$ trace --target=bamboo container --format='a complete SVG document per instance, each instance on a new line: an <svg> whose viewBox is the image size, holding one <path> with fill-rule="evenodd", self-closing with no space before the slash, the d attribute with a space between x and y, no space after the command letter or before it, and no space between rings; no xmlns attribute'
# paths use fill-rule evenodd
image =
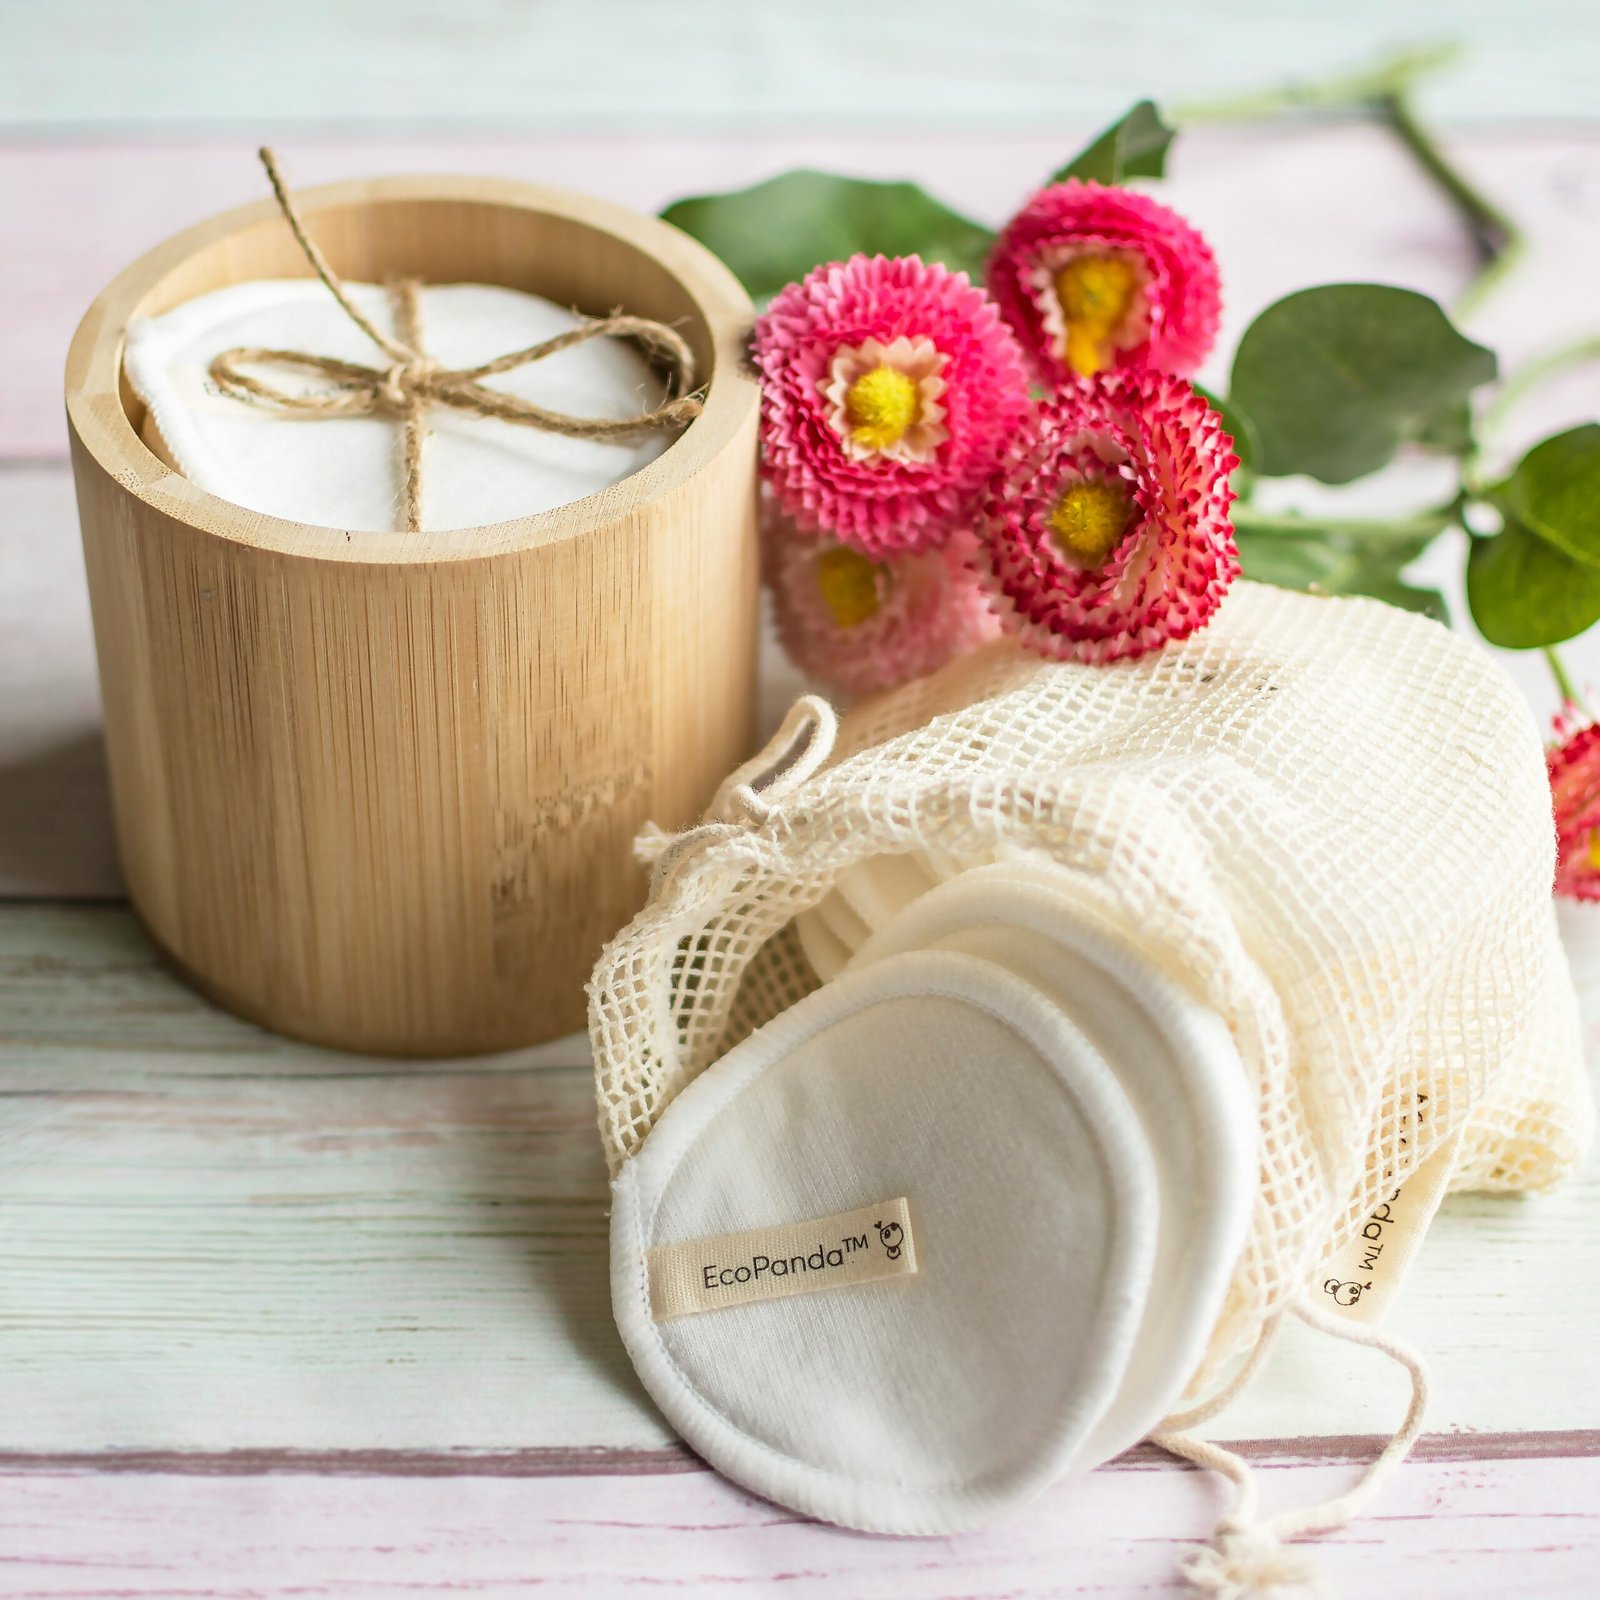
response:
<svg viewBox="0 0 1600 1600"><path fill-rule="evenodd" d="M620 308L680 326L711 382L705 411L656 461L623 482L564 508L483 528L417 534L332 531L249 512L198 489L140 443L141 407L121 377L126 323L238 280L306 276L309 268L270 200L190 228L129 267L91 306L70 348L65 392L99 663L118 847L133 903L155 942L194 985L225 1006L281 1032L342 1048L408 1055L473 1053L529 1044L582 1026L584 982L601 946L644 898L630 843L643 821L686 825L748 748L753 725L756 625L756 387L741 354L753 309L731 273L698 244L662 222L565 191L505 181L428 177L336 184L298 196L310 229L347 280L483 281L532 291L596 315Z"/></svg>

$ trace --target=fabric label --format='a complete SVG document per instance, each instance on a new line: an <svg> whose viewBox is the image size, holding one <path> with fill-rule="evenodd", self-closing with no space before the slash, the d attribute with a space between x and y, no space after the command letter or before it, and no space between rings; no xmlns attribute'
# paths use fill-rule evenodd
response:
<svg viewBox="0 0 1600 1600"><path fill-rule="evenodd" d="M1327 1308L1337 1308L1353 1321L1375 1323L1383 1318L1416 1255L1449 1184L1465 1128L1453 1133L1399 1184L1392 1187L1351 1239L1346 1242L1327 1265L1317 1285L1317 1302Z"/></svg>
<svg viewBox="0 0 1600 1600"><path fill-rule="evenodd" d="M917 1267L908 1200L900 1198L822 1218L655 1247L647 1253L652 1316L656 1322L756 1302L916 1273Z"/></svg>

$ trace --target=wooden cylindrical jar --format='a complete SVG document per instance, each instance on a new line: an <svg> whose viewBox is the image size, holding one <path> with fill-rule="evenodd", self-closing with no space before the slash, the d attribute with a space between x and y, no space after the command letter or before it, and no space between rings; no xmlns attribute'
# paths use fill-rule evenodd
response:
<svg viewBox="0 0 1600 1600"><path fill-rule="evenodd" d="M155 941L198 988L230 1008L285 1033L353 1050L425 1055L481 1052L533 1043L582 1026L584 981L600 947L644 897L630 842L643 821L686 825L748 748L753 720L756 629L756 387L742 356L753 308L732 274L698 244L664 223L575 194L515 182L431 177L337 184L298 196L311 231L346 280L494 283L535 292L595 315L622 308L681 327L711 383L704 413L654 463L612 488L551 512L485 527L425 534L344 532L247 512L194 487L140 443L141 408L121 376L125 325L243 279L307 276L308 266L271 201L245 207L182 233L125 270L88 310L70 349L66 389L120 855L134 904Z"/></svg>

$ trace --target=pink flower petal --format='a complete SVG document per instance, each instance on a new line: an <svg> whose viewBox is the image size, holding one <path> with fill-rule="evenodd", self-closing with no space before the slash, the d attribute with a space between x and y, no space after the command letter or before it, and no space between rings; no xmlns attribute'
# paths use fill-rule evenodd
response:
<svg viewBox="0 0 1600 1600"><path fill-rule="evenodd" d="M1214 343L1220 319L1220 280L1214 256L1201 234L1174 212L1140 192L1073 179L1043 189L1005 226L987 269L989 290L1027 355L1039 381L1050 388L1075 379L1051 322L1059 319L1059 308L1046 299L1053 291L1039 286L1041 274L1048 280L1059 265L1079 254L1119 255L1137 262L1141 286L1135 338L1111 351L1111 366L1153 367L1187 376L1199 367Z"/></svg>
<svg viewBox="0 0 1600 1600"><path fill-rule="evenodd" d="M769 515L764 538L764 566L780 638L789 656L809 676L831 689L853 696L889 687L933 671L953 658L998 635L1000 629L972 569L976 544L970 533L958 531L939 549L885 556L879 562L829 538L799 532L779 514ZM822 575L829 561L835 564L830 583Z"/></svg>
<svg viewBox="0 0 1600 1600"><path fill-rule="evenodd" d="M1600 724L1589 724L1578 727L1547 752L1547 767L1551 783L1557 838L1556 894L1583 900L1600 900Z"/></svg>
<svg viewBox="0 0 1600 1600"><path fill-rule="evenodd" d="M1039 407L1031 426L1020 435L1005 473L996 480L981 512L979 573L1003 627L1046 656L1094 662L1137 656L1194 632L1207 622L1240 570L1229 511L1234 496L1229 475L1239 463L1216 412L1180 378L1147 370L1132 370L1074 382ZM1127 521L1116 544L1104 558L1090 564L1069 556L1050 521L1068 488L1085 482L1116 483L1128 504Z"/></svg>
<svg viewBox="0 0 1600 1600"><path fill-rule="evenodd" d="M825 265L778 293L756 325L751 353L762 376L763 469L786 514L802 530L822 529L873 557L934 547L969 516L1029 404L1025 364L1016 343L986 295L960 274L911 258L858 257ZM851 453L833 420L839 407L827 394L837 353L875 341L882 347L899 339L931 341L943 358L941 440L928 460Z"/></svg>

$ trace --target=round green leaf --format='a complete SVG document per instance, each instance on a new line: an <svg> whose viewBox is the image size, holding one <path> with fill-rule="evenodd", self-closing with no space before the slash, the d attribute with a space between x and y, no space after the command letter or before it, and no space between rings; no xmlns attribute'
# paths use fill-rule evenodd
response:
<svg viewBox="0 0 1600 1600"><path fill-rule="evenodd" d="M914 254L968 272L979 282L994 237L991 231L951 210L910 182L882 183L799 169L737 192L679 200L662 211L662 218L700 240L730 267L755 300L764 300L820 264L860 253L899 256Z"/></svg>
<svg viewBox="0 0 1600 1600"><path fill-rule="evenodd" d="M1254 422L1261 448L1253 468L1265 475L1307 474L1329 483L1345 483L1385 465L1405 439L1436 439L1453 425L1470 390L1495 376L1495 356L1457 333L1437 303L1422 294L1382 285L1327 285L1294 293L1264 310L1246 332L1235 357L1229 396Z"/></svg>
<svg viewBox="0 0 1600 1600"><path fill-rule="evenodd" d="M1468 557L1466 593L1475 623L1490 643L1510 648L1534 648L1555 644L1585 631L1600 618L1600 568L1578 562L1516 521L1509 520L1500 535L1473 541Z"/></svg>
<svg viewBox="0 0 1600 1600"><path fill-rule="evenodd" d="M1144 99L1133 106L1125 115L1096 138L1079 155L1052 175L1051 184L1076 178L1109 185L1121 185L1133 177L1163 177L1167 152L1176 131L1163 122L1153 102Z"/></svg>
<svg viewBox="0 0 1600 1600"><path fill-rule="evenodd" d="M1490 497L1508 518L1570 557L1587 564L1600 565L1600 424L1588 423L1545 440L1528 452L1508 479Z"/></svg>

